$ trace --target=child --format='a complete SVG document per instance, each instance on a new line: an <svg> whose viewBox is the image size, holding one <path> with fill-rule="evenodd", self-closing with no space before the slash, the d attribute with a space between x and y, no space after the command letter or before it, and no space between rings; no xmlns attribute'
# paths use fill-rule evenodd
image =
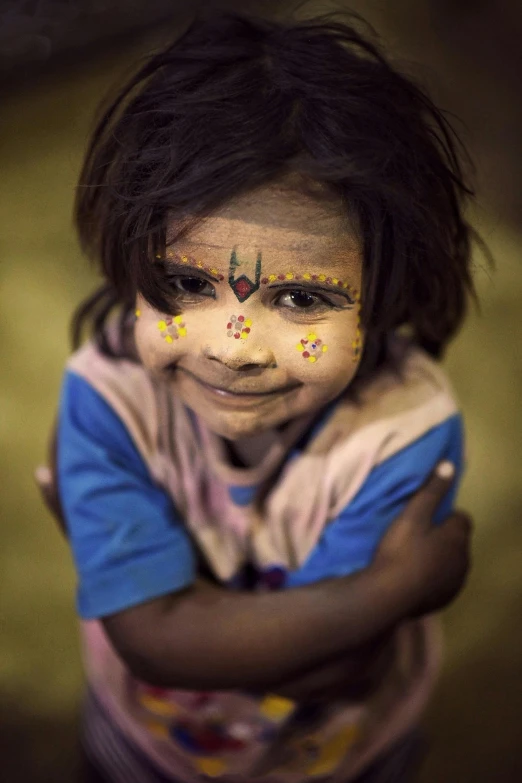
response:
<svg viewBox="0 0 522 783"><path fill-rule="evenodd" d="M277 24L228 15L194 23L185 34L144 66L103 115L92 137L78 191L76 218L82 245L100 263L106 282L76 316L76 344L86 323L93 323L95 338L71 356L65 377L58 420L56 465L46 492L56 491L78 572L78 608L82 623L89 688L85 719L85 749L102 780L130 783L209 780L281 782L403 779L414 728L431 689L439 658L431 620L410 620L445 604L459 589L465 574L466 524L460 517L435 528L451 511L456 485L438 481L408 503L442 459L461 471L462 430L457 405L436 360L461 323L470 286L470 231L461 214L464 187L451 131L425 95L388 65L379 52L351 27L325 20L302 24Z"/></svg>

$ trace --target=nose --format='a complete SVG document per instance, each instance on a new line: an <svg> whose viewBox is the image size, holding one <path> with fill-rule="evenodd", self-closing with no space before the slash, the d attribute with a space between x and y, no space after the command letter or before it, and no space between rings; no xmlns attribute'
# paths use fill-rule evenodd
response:
<svg viewBox="0 0 522 783"><path fill-rule="evenodd" d="M250 334L247 339L225 337L219 342L208 344L204 347L203 353L206 359L219 363L236 372L243 372L267 369L276 367L275 355L268 343L268 334L265 339L254 339Z"/></svg>

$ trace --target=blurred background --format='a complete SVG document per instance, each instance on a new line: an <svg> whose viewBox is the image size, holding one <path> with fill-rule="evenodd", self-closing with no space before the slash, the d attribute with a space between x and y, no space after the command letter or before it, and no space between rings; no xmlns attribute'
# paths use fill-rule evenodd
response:
<svg viewBox="0 0 522 783"><path fill-rule="evenodd" d="M40 500L32 479L33 468L45 458L47 436L56 407L63 365L68 353L68 322L75 305L95 286L95 276L79 253L71 223L71 204L82 155L98 100L138 58L153 50L158 41L182 27L197 3L165 0L2 0L0 7L0 329L4 366L0 378L1 485L0 606L0 779L8 783L75 782L77 773L77 720L82 683L74 608L74 577L67 549ZM438 103L457 117L456 124L476 162L477 202L470 217L496 257L497 269L491 272L480 254L476 255L475 272L482 312L473 312L445 360L467 419L469 467L459 500L475 517L476 531L474 571L464 595L444 616L447 639L446 665L426 720L433 744L420 783L520 783L522 779L522 468L522 343L521 339L522 267L522 3L514 0L396 0L392 3L354 0L348 5L373 24L396 63L427 86ZM269 15L282 13L292 3L247 0L219 4ZM327 9L332 4L308 2L300 13Z"/></svg>

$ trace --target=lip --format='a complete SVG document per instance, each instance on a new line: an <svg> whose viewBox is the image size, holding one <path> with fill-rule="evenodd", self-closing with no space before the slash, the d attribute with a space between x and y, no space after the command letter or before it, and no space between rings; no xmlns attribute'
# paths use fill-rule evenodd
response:
<svg viewBox="0 0 522 783"><path fill-rule="evenodd" d="M260 400L276 396L277 395L286 394L298 388L301 384L296 383L270 390L266 390L258 392L246 391L235 391L211 384L203 380L191 372L183 368L183 372L185 373L195 381L206 391L222 401L227 400L247 403L253 401L260 402Z"/></svg>

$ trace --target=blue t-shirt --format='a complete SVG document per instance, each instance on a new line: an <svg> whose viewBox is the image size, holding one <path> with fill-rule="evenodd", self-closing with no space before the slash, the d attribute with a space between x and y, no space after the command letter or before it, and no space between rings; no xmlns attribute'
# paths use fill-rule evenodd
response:
<svg viewBox="0 0 522 783"><path fill-rule="evenodd" d="M189 587L196 577L197 566L193 543L169 494L154 482L132 439L118 415L90 384L74 372L67 372L63 385L58 430L58 485L79 581L77 603L80 616L85 619L104 617L147 601ZM340 514L326 525L314 549L298 569L280 574L275 587L294 587L352 573L369 565L385 531L399 514L412 494L420 488L439 461L448 459L456 466L456 480L436 513L435 522L443 520L451 510L462 468L463 432L461 416L456 413L374 468L357 494ZM228 490L237 505L250 503L257 487L232 487ZM294 449L287 459L299 459L299 452Z"/></svg>

